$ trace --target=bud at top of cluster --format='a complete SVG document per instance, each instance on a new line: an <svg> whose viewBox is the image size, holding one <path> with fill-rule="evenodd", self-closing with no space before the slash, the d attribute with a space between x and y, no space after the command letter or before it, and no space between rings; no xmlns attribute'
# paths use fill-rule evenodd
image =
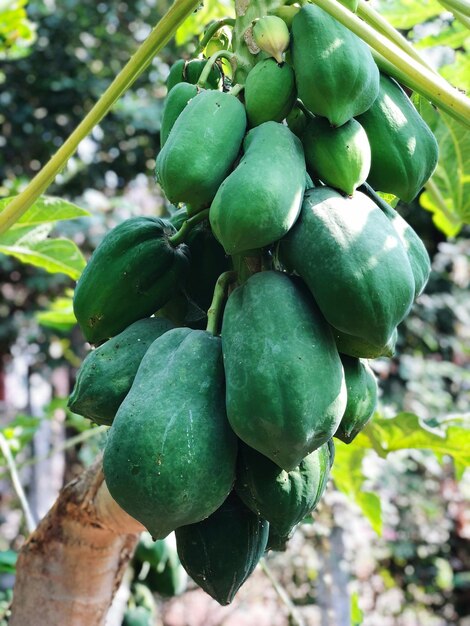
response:
<svg viewBox="0 0 470 626"><path fill-rule="evenodd" d="M280 18L276 16L265 16L255 21L253 28L253 37L254 41L259 48L274 57L278 63L282 63L283 59L282 54L288 47L290 38L288 29L286 23Z"/></svg>

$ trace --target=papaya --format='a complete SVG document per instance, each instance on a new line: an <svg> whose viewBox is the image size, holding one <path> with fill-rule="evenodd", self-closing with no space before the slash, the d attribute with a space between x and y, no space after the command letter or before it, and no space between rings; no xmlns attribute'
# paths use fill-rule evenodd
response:
<svg viewBox="0 0 470 626"><path fill-rule="evenodd" d="M235 490L244 503L255 513L268 521L270 525L270 532L275 532L280 539L288 539L293 528L314 510L323 494L328 480L331 463L329 447L326 443L303 459L297 467L289 472L284 471L264 455L244 444L240 444L237 466L237 479L235 485Z"/></svg>
<svg viewBox="0 0 470 626"><path fill-rule="evenodd" d="M370 108L379 93L379 72L369 48L362 40L325 11L316 5L306 3L295 16L292 23L292 58L299 97L307 108L316 115L327 118L332 126L339 126Z"/></svg>
<svg viewBox="0 0 470 626"><path fill-rule="evenodd" d="M144 579L145 584L151 591L167 597L178 595L184 591L186 586L186 574L181 565L175 549L171 546L167 540L160 540L154 542L149 534L144 532L141 536L140 540L135 552L133 562L138 571L145 564L148 572ZM138 577L141 580L142 571Z"/></svg>
<svg viewBox="0 0 470 626"><path fill-rule="evenodd" d="M398 336L396 327L385 345L379 346L372 344L364 339L347 334L333 328L333 333L338 350L342 354L358 358L365 358L372 359L380 357L393 357L395 353L395 348Z"/></svg>
<svg viewBox="0 0 470 626"><path fill-rule="evenodd" d="M376 378L366 361L342 355L341 358L344 368L347 390L347 406L344 414L335 436L346 443L351 443L356 436L364 427L371 418L376 408L378 391Z"/></svg>
<svg viewBox="0 0 470 626"><path fill-rule="evenodd" d="M367 178L370 169L371 153L367 135L359 123L353 118L338 128L332 127L324 117L309 118L301 138L304 149L307 168L310 175L323 181L326 185L352 195L359 185L363 184Z"/></svg>
<svg viewBox="0 0 470 626"><path fill-rule="evenodd" d="M244 107L236 97L227 93L207 90L191 100L179 115L163 148L158 155L156 163L156 173L157 179L170 202L175 203L186 202L190 204L190 213L197 212L211 203L220 185L227 175L239 152L246 129L246 116Z"/></svg>
<svg viewBox="0 0 470 626"><path fill-rule="evenodd" d="M162 113L162 118L160 130L160 146L163 147L174 124L179 116L190 100L198 94L199 90L197 86L186 82L181 82L173 88L166 98Z"/></svg>
<svg viewBox="0 0 470 626"><path fill-rule="evenodd" d="M397 82L381 73L379 95L369 110L359 116L358 120L365 129L370 142L372 158L370 171L367 181L374 189L393 194L409 203L415 198L434 171L438 160L438 144L432 132Z"/></svg>
<svg viewBox="0 0 470 626"><path fill-rule="evenodd" d="M164 305L184 284L185 277L189 268L189 251L185 243L173 247L169 242L169 237L176 232L173 226L161 219L150 217L134 217L126 220L107 233L91 257L75 288L73 303L75 316L87 340L91 343L98 343L121 332L130 324L138 320L149 316Z"/></svg>
<svg viewBox="0 0 470 626"><path fill-rule="evenodd" d="M185 82L195 85L198 81L207 61L204 59L195 59L188 61L181 59L172 64L166 83L168 94L178 83ZM214 65L211 69L205 88L218 90L222 88L223 80L223 75L218 65Z"/></svg>
<svg viewBox="0 0 470 626"><path fill-rule="evenodd" d="M277 533L270 525L268 539L266 547L266 552L270 551L285 552L287 548L287 544L293 535L295 530L295 527L288 536L282 536Z"/></svg>
<svg viewBox="0 0 470 626"><path fill-rule="evenodd" d="M294 271L303 278L329 324L339 331L365 340L374 346L384 346L389 340L395 328L409 312L414 298L414 279L406 251L392 224L374 202L358 191L350 199L327 187L316 187L305 193L301 214L295 225L279 244L278 255L281 261L290 271Z"/></svg>
<svg viewBox="0 0 470 626"><path fill-rule="evenodd" d="M154 621L154 615L146 607L140 606L131 608L127 608L123 618L122 626L151 626Z"/></svg>
<svg viewBox="0 0 470 626"><path fill-rule="evenodd" d="M296 100L296 94L294 72L291 66L286 63L278 64L272 57L258 62L247 75L244 93L247 116L250 126L254 127L271 120L281 122L291 110Z"/></svg>
<svg viewBox="0 0 470 626"><path fill-rule="evenodd" d="M103 460L104 473L107 486L112 496L127 513L141 522L155 539L161 539L180 526L200 521L215 511L224 501L231 490L235 476L237 441L227 421L224 402L224 377L220 339L205 331L177 328L168 331L152 343L141 363L131 389L119 409L109 432Z"/></svg>
<svg viewBox="0 0 470 626"><path fill-rule="evenodd" d="M208 594L223 606L230 604L239 589L254 570L266 547L269 531L269 524L247 508L233 491L218 510L201 522L178 528L175 533L179 558L183 566L191 578Z"/></svg>
<svg viewBox="0 0 470 626"><path fill-rule="evenodd" d="M220 186L210 207L209 220L215 236L223 246L227 254L237 254L269 245L280 238L292 227L299 213L306 180L306 172L303 151L300 141L286 126L270 120L248 131L244 143L244 154L239 164ZM285 171L289 172L289 177L285 176Z"/></svg>
<svg viewBox="0 0 470 626"><path fill-rule="evenodd" d="M338 427L346 405L346 393L343 370L332 333L310 295L301 283L280 272L266 271L252 276L229 296L223 316L222 341L226 379L226 399L227 415L232 428L242 441L270 459L281 468L288 472L296 468L305 457L330 439Z"/></svg>
<svg viewBox="0 0 470 626"><path fill-rule="evenodd" d="M289 30L283 19L274 15L268 15L256 20L253 26L252 33L254 42L260 49L275 59L278 63L282 63L283 59L282 53L288 48L290 40Z"/></svg>
<svg viewBox="0 0 470 626"><path fill-rule="evenodd" d="M369 186L370 185L364 184L364 191L379 207L391 222L400 238L407 252L413 274L415 285L415 297L418 297L424 290L429 278L431 270L431 263L429 255L421 239L414 230L398 212L394 209Z"/></svg>
<svg viewBox="0 0 470 626"><path fill-rule="evenodd" d="M92 419L96 424L110 425L113 420L118 409L131 387L142 358L153 341L173 327L172 323L163 318L146 318L133 323L123 331L88 354L82 364L77 374L76 381L68 402L68 406L73 412Z"/></svg>
<svg viewBox="0 0 470 626"><path fill-rule="evenodd" d="M307 118L305 114L299 106L294 106L286 118L286 121L289 128L296 136L300 138L304 132L307 124Z"/></svg>
<svg viewBox="0 0 470 626"><path fill-rule="evenodd" d="M273 15L282 19L285 23L288 29L291 29L293 19L296 14L300 9L300 7L296 5L282 5L275 8L272 12Z"/></svg>

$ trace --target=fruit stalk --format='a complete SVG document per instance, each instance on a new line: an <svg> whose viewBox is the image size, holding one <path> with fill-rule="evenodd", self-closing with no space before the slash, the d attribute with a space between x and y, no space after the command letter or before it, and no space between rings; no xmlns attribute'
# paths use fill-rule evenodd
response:
<svg viewBox="0 0 470 626"><path fill-rule="evenodd" d="M228 286L235 281L237 276L236 272L228 271L220 275L215 287L212 301L209 309L207 313L207 318L208 318L206 330L215 336L218 334L219 322L222 310L222 306L225 300Z"/></svg>

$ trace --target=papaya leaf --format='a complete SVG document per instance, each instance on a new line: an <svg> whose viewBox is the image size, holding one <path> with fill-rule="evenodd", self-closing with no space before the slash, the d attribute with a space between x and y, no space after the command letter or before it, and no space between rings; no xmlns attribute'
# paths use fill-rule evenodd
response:
<svg viewBox="0 0 470 626"><path fill-rule="evenodd" d="M363 490L365 479L362 468L363 462L368 450L364 448L359 448L355 445L349 446L340 441L335 442L335 461L332 470L332 475L336 488L357 504L377 534L381 535L382 531L381 505L379 497L374 493Z"/></svg>
<svg viewBox="0 0 470 626"><path fill-rule="evenodd" d="M3 244L0 237L0 253L15 257L22 262L30 264L43 269L50 273L63 273L76 280L84 269L86 262L76 243L66 238L44 239L34 239L37 232L37 228L30 232L31 238L27 234L16 242L9 245Z"/></svg>
<svg viewBox="0 0 470 626"><path fill-rule="evenodd" d="M465 52L457 51L455 57L455 58L451 64L445 65L440 69L440 73L452 84L468 93L470 90L470 54L469 54L468 45ZM469 39L467 35L467 41Z"/></svg>
<svg viewBox="0 0 470 626"><path fill-rule="evenodd" d="M28 0L0 0L0 59L14 59L22 57L29 53L29 49L36 39L36 26L27 19L27 14L25 8Z"/></svg>
<svg viewBox="0 0 470 626"><path fill-rule="evenodd" d="M61 332L69 332L76 323L76 318L73 311L73 300L71 294L70 296L59 297L51 302L48 309L40 312L36 313L36 318L39 324L43 326L48 327Z"/></svg>
<svg viewBox="0 0 470 626"><path fill-rule="evenodd" d="M20 230L26 226L34 226L40 224L72 219L89 216L89 212L68 201L61 198L50 196L41 196L36 201L20 219L12 226L8 232L16 230ZM0 212L12 201L15 196L0 199Z"/></svg>
<svg viewBox="0 0 470 626"><path fill-rule="evenodd" d="M233 3L229 0L205 0L201 7L190 15L184 22L176 32L176 43L179 47L192 39L195 34L202 34L205 26L211 21L222 19L225 17L235 17Z"/></svg>
<svg viewBox="0 0 470 626"><path fill-rule="evenodd" d="M380 14L388 20L395 28L403 30L408 30L417 25L428 21L445 12L445 9L435 0L387 0L387 2L380 2L379 9Z"/></svg>
<svg viewBox="0 0 470 626"><path fill-rule="evenodd" d="M470 131L466 130L455 120L435 109L421 97L415 96L413 100L419 111L432 130L438 142L440 158L435 172L425 187L425 191L420 197L421 206L433 214L433 220L436 226L448 236L455 236L465 223L470 223Z"/></svg>
<svg viewBox="0 0 470 626"><path fill-rule="evenodd" d="M376 415L357 438L359 444L365 447L364 438L368 438L373 448L382 457L393 451L411 449L429 450L438 455L448 455L454 458L458 474L462 475L462 469L470 465L470 413L459 416L451 416L441 419L438 424L431 426L425 423L412 413L400 413L394 418L386 418Z"/></svg>
<svg viewBox="0 0 470 626"><path fill-rule="evenodd" d="M468 31L463 25L456 21L454 21L446 27L444 26L440 29L438 33L428 35L414 42L414 46L418 49L429 48L437 45L450 47L450 48L455 49L462 48L469 36Z"/></svg>

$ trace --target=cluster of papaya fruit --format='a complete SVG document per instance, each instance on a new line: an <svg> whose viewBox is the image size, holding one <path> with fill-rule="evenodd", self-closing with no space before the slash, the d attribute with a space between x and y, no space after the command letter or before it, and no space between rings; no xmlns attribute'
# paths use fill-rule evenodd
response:
<svg viewBox="0 0 470 626"><path fill-rule="evenodd" d="M306 4L289 12L288 24L277 16L265 16L254 24L252 37L261 49L243 87L232 85L214 59L177 62L171 69L161 128L161 147L156 164L156 176L169 201L182 207L167 219L140 217L128 219L108 233L91 258L75 289L74 312L88 341L97 345L81 365L70 401L71 409L110 427L104 458L104 472L110 493L126 511L144 524L155 540L175 531L180 561L195 581L221 604L229 603L267 549L281 549L297 525L314 510L325 488L334 457L333 435L349 444L375 412L378 385L366 359L393 354L397 328L426 284L430 270L429 256L415 231L372 188L406 199L414 199L438 162L436 140L400 86L387 76L381 75L366 44L317 6Z"/></svg>

